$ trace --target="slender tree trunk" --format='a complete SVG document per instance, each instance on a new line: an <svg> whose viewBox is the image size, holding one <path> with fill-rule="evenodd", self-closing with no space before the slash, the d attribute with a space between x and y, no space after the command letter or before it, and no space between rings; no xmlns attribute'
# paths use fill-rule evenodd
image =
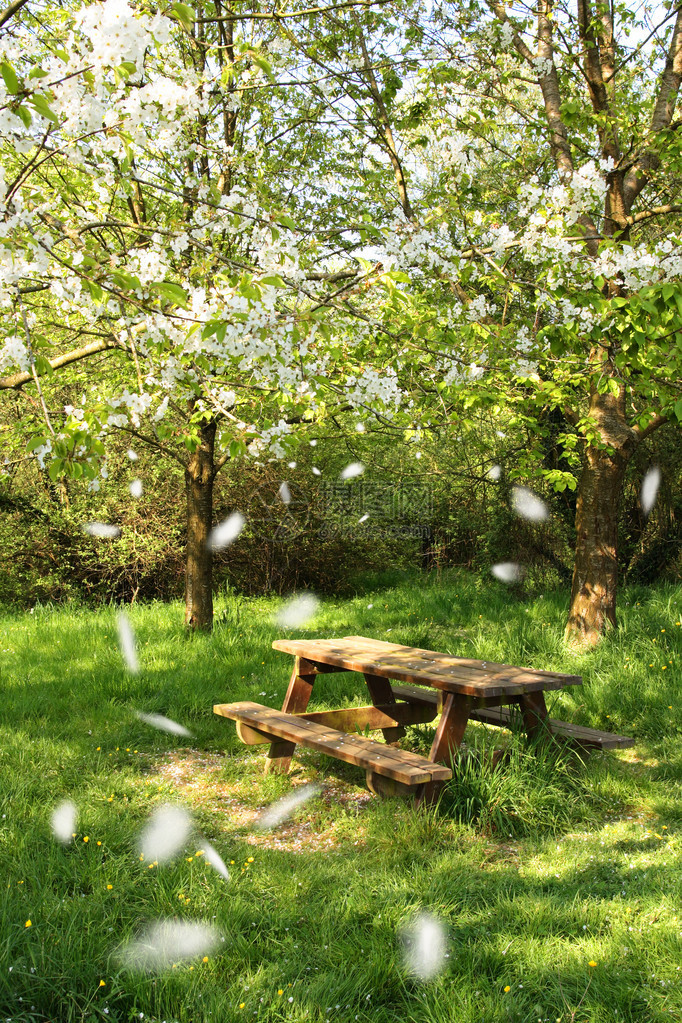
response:
<svg viewBox="0 0 682 1023"><path fill-rule="evenodd" d="M186 610L185 621L187 626L195 630L211 631L213 620L212 580L213 554L207 542L212 525L213 489L215 476L214 449L216 426L215 422L209 422L202 427L200 444L190 457L185 473L187 509L186 584L185 592Z"/></svg>
<svg viewBox="0 0 682 1023"><path fill-rule="evenodd" d="M624 412L624 395L600 395L594 392L591 397L591 414L605 447L588 445L585 450L576 506L576 544L570 608L565 634L569 641L585 647L596 645L607 628L616 625L616 601L618 581L618 519L624 479L629 460L637 444L636 434L627 424Z"/></svg>

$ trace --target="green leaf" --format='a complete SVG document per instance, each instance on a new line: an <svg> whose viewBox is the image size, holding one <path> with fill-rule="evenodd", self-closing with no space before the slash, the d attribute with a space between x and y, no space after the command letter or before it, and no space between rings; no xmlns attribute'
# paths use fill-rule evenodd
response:
<svg viewBox="0 0 682 1023"><path fill-rule="evenodd" d="M259 283L265 285L271 285L275 287L286 287L285 283L280 276L276 275L270 275L260 279Z"/></svg>
<svg viewBox="0 0 682 1023"><path fill-rule="evenodd" d="M58 117L49 107L46 97L43 95L35 92L28 100L34 107L39 114L52 122L57 123L58 121Z"/></svg>
<svg viewBox="0 0 682 1023"><path fill-rule="evenodd" d="M0 65L0 70L7 90L10 94L15 95L19 92L19 84L17 76L11 64L4 60Z"/></svg>
<svg viewBox="0 0 682 1023"><path fill-rule="evenodd" d="M188 32L191 30L195 17L194 11L190 7L185 4L177 2L173 4L171 11L171 15L177 18Z"/></svg>
<svg viewBox="0 0 682 1023"><path fill-rule="evenodd" d="M27 451L32 452L47 443L47 438L39 436L37 436L30 439L27 445Z"/></svg>
<svg viewBox="0 0 682 1023"><path fill-rule="evenodd" d="M57 458L51 461L48 467L48 473L50 478L54 483L63 473L63 459Z"/></svg>
<svg viewBox="0 0 682 1023"><path fill-rule="evenodd" d="M270 63L261 55L251 51L251 56L253 61L266 75L270 81L274 81L275 77Z"/></svg>
<svg viewBox="0 0 682 1023"><path fill-rule="evenodd" d="M16 112L19 116L27 128L31 127L32 121L32 117L30 112L28 108L22 105L21 105L16 108Z"/></svg>
<svg viewBox="0 0 682 1023"><path fill-rule="evenodd" d="M279 224L289 228L295 231L297 226L293 219L287 215L280 215L277 219Z"/></svg>
<svg viewBox="0 0 682 1023"><path fill-rule="evenodd" d="M682 398L675 403L674 408L675 414L679 422L682 423Z"/></svg>
<svg viewBox="0 0 682 1023"><path fill-rule="evenodd" d="M153 285L154 289L158 292L161 297L165 298L179 306L186 309L188 302L188 296L184 289L178 285L166 282L160 282Z"/></svg>

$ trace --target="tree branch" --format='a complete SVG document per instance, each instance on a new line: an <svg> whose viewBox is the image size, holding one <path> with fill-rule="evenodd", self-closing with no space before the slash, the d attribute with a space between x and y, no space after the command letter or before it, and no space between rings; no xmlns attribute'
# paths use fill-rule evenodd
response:
<svg viewBox="0 0 682 1023"><path fill-rule="evenodd" d="M664 69L661 75L659 90L650 125L650 134L655 136L671 124L682 79L682 9L678 11ZM660 166L661 159L654 149L649 148L640 155L626 175L624 183L625 212L629 212L635 200L645 187L652 172Z"/></svg>
<svg viewBox="0 0 682 1023"><path fill-rule="evenodd" d="M57 369L70 364L76 362L103 351L119 348L120 346L116 340L110 337L100 339L80 348L56 357L48 361L52 369ZM29 369L0 379L0 390L13 389L19 389L25 384L32 380L32 374Z"/></svg>

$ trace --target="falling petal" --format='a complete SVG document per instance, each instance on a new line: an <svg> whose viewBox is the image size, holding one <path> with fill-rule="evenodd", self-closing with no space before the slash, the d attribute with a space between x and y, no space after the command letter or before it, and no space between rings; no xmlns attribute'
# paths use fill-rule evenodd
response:
<svg viewBox="0 0 682 1023"><path fill-rule="evenodd" d="M180 807L170 804L166 804L154 812L140 837L140 852L147 861L155 861L159 863L172 859L181 849L185 843L191 831L191 818L187 811Z"/></svg>
<svg viewBox="0 0 682 1023"><path fill-rule="evenodd" d="M369 514L365 512L358 521L360 523L364 523L369 518Z"/></svg>
<svg viewBox="0 0 682 1023"><path fill-rule="evenodd" d="M135 647L135 640L133 631L129 621L126 615L122 613L117 616L117 624L120 649L129 671L134 674L139 671L139 664Z"/></svg>
<svg viewBox="0 0 682 1023"><path fill-rule="evenodd" d="M496 430L495 432L497 437L501 439L505 439L506 438L506 434L502 431L500 430Z"/></svg>
<svg viewBox="0 0 682 1023"><path fill-rule="evenodd" d="M65 800L56 806L51 817L51 823L52 831L56 839L65 844L72 841L74 832L76 831L77 813L77 808L75 804L69 800Z"/></svg>
<svg viewBox="0 0 682 1023"><path fill-rule="evenodd" d="M110 524L94 521L83 523L82 529L90 536L101 538L116 538L120 536L121 532L120 527Z"/></svg>
<svg viewBox="0 0 682 1023"><path fill-rule="evenodd" d="M152 923L143 931L137 939L130 942L119 952L118 958L122 965L128 969L146 972L158 972L171 967L179 961L209 954L220 943L220 935L216 928L204 923L178 920L160 920Z"/></svg>
<svg viewBox="0 0 682 1023"><path fill-rule="evenodd" d="M296 628L301 627L313 617L319 608L319 599L311 593L305 593L289 599L286 603L274 617L274 623L284 628Z"/></svg>
<svg viewBox="0 0 682 1023"><path fill-rule="evenodd" d="M542 521L548 519L549 513L546 504L529 489L525 487L518 486L512 488L511 502L514 512L521 517L533 521Z"/></svg>
<svg viewBox="0 0 682 1023"><path fill-rule="evenodd" d="M231 878L226 864L214 848L206 841L202 840L205 857L205 861L227 880Z"/></svg>
<svg viewBox="0 0 682 1023"><path fill-rule="evenodd" d="M311 440L309 443L311 447L315 447L317 444L317 440Z"/></svg>
<svg viewBox="0 0 682 1023"><path fill-rule="evenodd" d="M355 428L358 433L363 433L367 430L364 424L365 423L360 422L356 423Z"/></svg>
<svg viewBox="0 0 682 1023"><path fill-rule="evenodd" d="M444 926L438 919L424 912L403 930L402 935L404 946L404 966L407 971L421 980L428 980L435 976L444 966L446 943L446 935Z"/></svg>
<svg viewBox="0 0 682 1023"><path fill-rule="evenodd" d="M491 480L496 481L500 478L502 470L501 465L494 465L488 470L487 475Z"/></svg>
<svg viewBox="0 0 682 1023"><path fill-rule="evenodd" d="M278 494L280 498L285 505L289 504L291 500L291 495L290 490L286 482L282 482L279 488Z"/></svg>
<svg viewBox="0 0 682 1023"><path fill-rule="evenodd" d="M317 476L321 476L321 472L318 467L313 466L312 469L312 473Z"/></svg>
<svg viewBox="0 0 682 1023"><path fill-rule="evenodd" d="M140 720L149 725L160 730L181 736L187 737L191 737L192 733L184 726L163 715L150 713L137 712L137 716Z"/></svg>
<svg viewBox="0 0 682 1023"><path fill-rule="evenodd" d="M211 530L207 541L207 545L214 550L219 550L231 544L240 534L245 524L245 517L238 511L232 514Z"/></svg>
<svg viewBox="0 0 682 1023"><path fill-rule="evenodd" d="M522 576L523 572L522 566L516 563L510 562L497 563L491 567L492 574L498 579L507 583L512 583L520 580Z"/></svg>
<svg viewBox="0 0 682 1023"><path fill-rule="evenodd" d="M345 467L340 474L340 479L350 479L362 475L365 469L364 463L359 462L354 462Z"/></svg>
<svg viewBox="0 0 682 1023"><path fill-rule="evenodd" d="M141 497L143 492L143 485L141 479L136 479L131 482L129 489L132 496L137 499Z"/></svg>
<svg viewBox="0 0 682 1023"><path fill-rule="evenodd" d="M648 516L655 503L659 486L661 481L661 472L658 466L653 466L646 473L642 483L640 499L642 510L645 516Z"/></svg>
<svg viewBox="0 0 682 1023"><path fill-rule="evenodd" d="M295 809L317 795L321 790L321 786L316 784L307 784L272 804L262 812L255 823L255 827L260 830L271 829L281 824L292 814Z"/></svg>
<svg viewBox="0 0 682 1023"><path fill-rule="evenodd" d="M293 461L288 463L288 467L291 468L296 468L297 463L295 462L297 461Z"/></svg>
<svg viewBox="0 0 682 1023"><path fill-rule="evenodd" d="M137 461L138 457L137 453L132 449L128 449L127 453L127 457L132 461Z"/></svg>

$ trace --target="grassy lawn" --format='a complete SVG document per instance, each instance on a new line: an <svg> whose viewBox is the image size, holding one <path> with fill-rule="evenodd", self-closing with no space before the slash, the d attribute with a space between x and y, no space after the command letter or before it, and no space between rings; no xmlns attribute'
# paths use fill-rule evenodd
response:
<svg viewBox="0 0 682 1023"><path fill-rule="evenodd" d="M561 644L567 594L555 591L518 601L502 585L455 573L439 581L416 578L372 586L351 600L327 600L307 627L286 634L305 636L363 635L470 656L583 674L585 686L564 690L549 707L553 716L637 737L636 748L579 759L564 752L531 754L519 737L471 724L466 735L473 752L435 811L417 812L405 804L368 795L362 771L302 749L289 778L263 777L264 747L240 745L232 723L212 715L212 703L248 699L278 707L286 689L291 659L270 649L283 630L271 623L278 600L223 597L212 636L186 637L179 604L138 606L127 611L137 637L141 672L131 677L118 650L115 607L97 611L36 608L32 614L0 614L0 848L3 885L0 901L0 1018L15 1021L133 1020L202 1023L250 1019L438 1023L682 1020L682 696L680 683L682 587L634 588L621 595L622 628L593 653L574 656ZM120 949L149 921L167 917L211 923L221 933L217 949L153 974L130 973L119 960ZM138 837L154 808L178 801L192 812L196 831L177 860L162 867L139 860ZM448 930L447 965L433 980L419 982L404 968L400 928L424 910L437 916ZM322 792L271 833L254 827L260 808L309 780L323 784ZM318 708L368 702L359 676L322 675L312 698ZM64 798L77 804L76 839L63 847L51 836L51 813ZM137 710L167 715L191 729L192 739L155 731L136 717ZM494 772L477 750L504 742L511 748L508 765ZM232 871L228 882L205 863L203 840L215 847ZM428 750L429 728L411 728L406 745Z"/></svg>

